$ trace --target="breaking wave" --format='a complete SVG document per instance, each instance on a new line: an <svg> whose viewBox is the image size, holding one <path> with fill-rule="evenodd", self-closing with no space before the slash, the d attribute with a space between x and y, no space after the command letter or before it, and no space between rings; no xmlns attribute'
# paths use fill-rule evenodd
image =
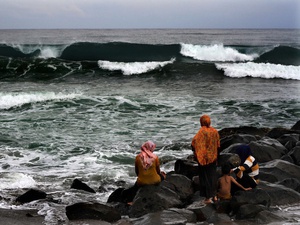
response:
<svg viewBox="0 0 300 225"><path fill-rule="evenodd" d="M229 63L221 64L216 64L217 69L222 70L223 70L225 75L231 77L238 78L245 77L266 78L271 79L269 78L274 78L291 79L300 80L300 66L294 66L290 65L290 66L276 64L266 63L262 63L246 62L248 63L243 63L227 64Z"/></svg>

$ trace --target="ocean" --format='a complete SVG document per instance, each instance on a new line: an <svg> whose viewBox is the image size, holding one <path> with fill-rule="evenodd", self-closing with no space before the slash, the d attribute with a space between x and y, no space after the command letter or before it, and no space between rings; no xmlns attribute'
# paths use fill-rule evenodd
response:
<svg viewBox="0 0 300 225"><path fill-rule="evenodd" d="M300 30L228 30L139 29L135 30L0 30L0 208L38 208L41 214L46 215L46 224L52 224L65 219L64 206L81 201L94 200L105 202L110 194L121 184L132 185L136 179L134 171L134 159L142 144L149 139L158 144L155 153L160 157L162 170L168 172L173 170L175 161L191 154L190 141L199 128L199 117L203 114L210 114L215 129L243 126L291 128L300 118ZM13 199L29 188L37 188L50 194L56 202L34 202L20 206L14 204ZM76 177L98 192L94 195L79 192L70 189L71 183ZM298 211L300 206L287 209Z"/></svg>

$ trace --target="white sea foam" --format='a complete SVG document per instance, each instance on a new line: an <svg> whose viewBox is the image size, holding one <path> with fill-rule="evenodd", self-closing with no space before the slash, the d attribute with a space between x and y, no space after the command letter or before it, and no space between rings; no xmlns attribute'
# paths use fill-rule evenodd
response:
<svg viewBox="0 0 300 225"><path fill-rule="evenodd" d="M230 62L247 61L251 61L255 59L255 58L259 56L257 54L253 54L249 55L238 52L236 49L228 47L224 47L223 44L205 45L204 45L182 44L184 43L181 44L181 49L180 53L185 56L194 58L194 59L203 61L224 62L228 61Z"/></svg>
<svg viewBox="0 0 300 225"><path fill-rule="evenodd" d="M227 76L236 78L245 77L250 76L248 77L264 78L271 79L269 78L274 78L291 79L300 80L300 66L293 66L289 65L289 66L277 64L263 63L258 63L249 62L245 63L239 63L231 64L227 63L223 64L219 63L220 64L216 64L217 69L222 70L223 70L225 75Z"/></svg>
<svg viewBox="0 0 300 225"><path fill-rule="evenodd" d="M147 62L126 62L128 63L122 62L115 62L100 60L99 59L98 64L100 68L108 70L113 71L121 70L124 75L128 75L141 74L160 68L173 63L176 59L172 59L168 61L155 62L157 61Z"/></svg>
<svg viewBox="0 0 300 225"><path fill-rule="evenodd" d="M60 53L60 52L57 48L53 47L43 47L40 49L41 51L39 55L39 58L45 58L43 59L50 58L55 58L59 57Z"/></svg>
<svg viewBox="0 0 300 225"><path fill-rule="evenodd" d="M36 186L36 183L34 179L29 175L21 173L15 173L11 172L13 173L4 173L0 174L0 190L7 189L27 188L32 188Z"/></svg>
<svg viewBox="0 0 300 225"><path fill-rule="evenodd" d="M6 93L0 92L0 109L8 109L12 107L16 107L21 106L25 104L32 103L54 100L71 99L75 98L81 94L73 93L67 94L51 92L47 92L29 93L20 92L18 93Z"/></svg>
<svg viewBox="0 0 300 225"><path fill-rule="evenodd" d="M38 56L36 57L45 59L50 58L55 58L59 57L62 52L64 48L64 47L53 46L35 45L28 45L14 44L10 44L13 48L17 49L21 52L25 54L30 54L36 51L36 50L40 50L40 52Z"/></svg>

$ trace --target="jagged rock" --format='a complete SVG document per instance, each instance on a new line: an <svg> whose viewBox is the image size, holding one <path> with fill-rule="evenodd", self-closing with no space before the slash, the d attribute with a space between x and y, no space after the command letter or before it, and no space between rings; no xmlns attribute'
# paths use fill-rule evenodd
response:
<svg viewBox="0 0 300 225"><path fill-rule="evenodd" d="M261 140L253 142L250 143L249 146L252 151L253 155L258 162L267 162L276 159L280 159L286 152L287 154L287 149L278 141L277 140L266 137L265 137L261 139Z"/></svg>
<svg viewBox="0 0 300 225"><path fill-rule="evenodd" d="M250 204L245 204L240 207L236 215L236 218L239 219L244 219L255 218L259 212L260 212L266 209L266 207L262 205Z"/></svg>
<svg viewBox="0 0 300 225"><path fill-rule="evenodd" d="M285 145L288 143L286 142L291 142L291 144L294 144L293 148L299 140L299 134L285 134L276 139L283 145Z"/></svg>
<svg viewBox="0 0 300 225"><path fill-rule="evenodd" d="M104 204L96 203L83 202L81 203L76 203L72 205L67 206L66 209L66 214L69 220L91 219L97 220L101 220L109 222L113 222L117 221L121 219L121 216L119 212L114 208Z"/></svg>
<svg viewBox="0 0 300 225"><path fill-rule="evenodd" d="M290 155L286 154L287 155L282 156L280 159L288 162L294 164L294 160L293 159Z"/></svg>
<svg viewBox="0 0 300 225"><path fill-rule="evenodd" d="M182 202L180 200L180 196L175 192L168 188L163 186L164 185L147 185L149 186L144 186L139 189L133 201L133 203L129 210L129 216L132 217L139 217L152 212L156 212L173 207L178 207L182 206Z"/></svg>
<svg viewBox="0 0 300 225"><path fill-rule="evenodd" d="M184 175L190 179L191 179L195 176L198 175L198 166L197 162L187 159L179 159L177 160L176 160L174 169L177 174L181 174Z"/></svg>
<svg viewBox="0 0 300 225"><path fill-rule="evenodd" d="M259 136L261 137L266 135L266 133L270 130L267 128L259 128L247 126L242 126L240 127L224 128L219 131L219 134L221 139L227 136L229 136L235 134L247 134L255 136Z"/></svg>
<svg viewBox="0 0 300 225"><path fill-rule="evenodd" d="M16 201L22 203L27 203L32 201L41 199L45 199L47 195L46 193L40 190L31 189L29 190L25 193L18 197L17 197Z"/></svg>
<svg viewBox="0 0 300 225"><path fill-rule="evenodd" d="M217 221L218 219L217 211L216 211L215 207L211 204L207 205L201 201L200 202L199 200L194 202L187 207L187 209L193 211L195 214L197 218L197 221L205 221L209 223L213 223ZM198 194L199 196L199 193Z"/></svg>
<svg viewBox="0 0 300 225"><path fill-rule="evenodd" d="M170 225L193 223L197 222L196 217L196 215L191 211L186 209L170 208L170 209L152 213L149 213L143 216L136 219L132 220L133 225L143 225L150 224L148 225L161 224L170 224Z"/></svg>
<svg viewBox="0 0 300 225"><path fill-rule="evenodd" d="M271 197L270 197L268 192L264 190L259 187L260 188L255 188L249 191L239 191L235 193L231 200L231 206L234 213L238 212L240 207L243 205L247 204L258 205L262 205L266 207L269 207L271 204Z"/></svg>
<svg viewBox="0 0 300 225"><path fill-rule="evenodd" d="M268 183L269 182L261 182L259 185L259 187L263 190L267 192L270 197L270 206L284 205L291 204L299 203L300 201L300 193L297 192L291 189L285 187L281 185Z"/></svg>
<svg viewBox="0 0 300 225"><path fill-rule="evenodd" d="M279 182L277 182L277 184L282 185L288 188L290 188L300 193L300 181L294 178L288 178L286 179L285 179Z"/></svg>
<svg viewBox="0 0 300 225"><path fill-rule="evenodd" d="M282 135L289 134L299 134L300 132L300 131L298 131L294 129L290 130L291 129L281 128L274 128L270 130L266 135L266 136L271 138L276 139L282 136Z"/></svg>
<svg viewBox="0 0 300 225"><path fill-rule="evenodd" d="M284 218L281 217L267 210L264 210L260 212L256 215L255 221L256 220L258 224L269 224L276 223L274 224L284 221Z"/></svg>
<svg viewBox="0 0 300 225"><path fill-rule="evenodd" d="M297 122L295 125L293 125L291 129L293 130L297 130L300 131L300 120L298 121Z"/></svg>
<svg viewBox="0 0 300 225"><path fill-rule="evenodd" d="M289 154L294 161L294 163L299 166L300 166L300 146L296 146L296 148L295 146Z"/></svg>
<svg viewBox="0 0 300 225"><path fill-rule="evenodd" d="M107 202L109 203L114 202L125 202L125 200L122 195L122 193L125 188L117 188L116 190L112 192L108 198Z"/></svg>
<svg viewBox="0 0 300 225"><path fill-rule="evenodd" d="M71 185L71 188L75 189L82 190L93 193L97 193L95 191L86 184L81 181L77 179L74 179Z"/></svg>
<svg viewBox="0 0 300 225"><path fill-rule="evenodd" d="M160 184L169 188L175 192L179 195L180 199L184 201L188 199L193 195L194 191L193 187L192 182L190 179L183 175L177 174L173 174L169 176L168 176L166 180Z"/></svg>
<svg viewBox="0 0 300 225"><path fill-rule="evenodd" d="M274 160L266 163L260 164L260 174L264 173L265 174L269 176L272 176L276 178L276 180L275 182L281 181L287 178L294 178L300 181L300 167L296 165L283 160L277 159L279 160Z"/></svg>
<svg viewBox="0 0 300 225"><path fill-rule="evenodd" d="M221 151L225 149L234 144L239 143L244 144L248 144L252 141L256 141L258 139L255 136L247 134L235 134L228 136L221 139L220 142L220 149Z"/></svg>

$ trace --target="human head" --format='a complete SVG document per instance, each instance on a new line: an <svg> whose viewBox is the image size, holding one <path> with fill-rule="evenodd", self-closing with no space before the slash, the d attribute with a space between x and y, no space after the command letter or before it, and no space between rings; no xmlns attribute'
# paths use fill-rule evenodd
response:
<svg viewBox="0 0 300 225"><path fill-rule="evenodd" d="M156 144L155 143L151 141L149 141L145 142L141 147L141 150L147 150L153 152L156 147Z"/></svg>
<svg viewBox="0 0 300 225"><path fill-rule="evenodd" d="M209 116L205 114L206 115L201 116L200 118L200 122L201 126L203 126L210 127L211 121Z"/></svg>
<svg viewBox="0 0 300 225"><path fill-rule="evenodd" d="M226 163L222 166L221 171L222 169L222 174L229 174L231 169L231 167L229 163Z"/></svg>
<svg viewBox="0 0 300 225"><path fill-rule="evenodd" d="M240 157L241 161L241 164L244 164L245 160L251 155L252 155L252 152L249 146L249 145L244 144L239 146L238 147L236 150L236 154Z"/></svg>

